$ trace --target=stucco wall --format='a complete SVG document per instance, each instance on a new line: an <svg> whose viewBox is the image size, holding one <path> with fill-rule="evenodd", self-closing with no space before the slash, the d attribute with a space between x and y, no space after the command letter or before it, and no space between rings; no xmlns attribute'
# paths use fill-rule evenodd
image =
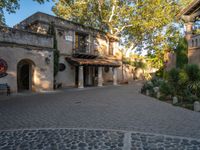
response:
<svg viewBox="0 0 200 150"><path fill-rule="evenodd" d="M74 86L75 84L75 67L71 65L65 60L65 56L60 56L60 58L59 62L65 64L66 67L64 71L61 72L60 70L56 76L56 82L58 83L62 83L62 86L65 87L70 86Z"/></svg>
<svg viewBox="0 0 200 150"><path fill-rule="evenodd" d="M6 77L0 78L0 83L8 83L11 88L12 93L13 92L17 92L17 65L21 60L26 59L30 60L34 63L33 82L33 90L37 91L38 92L42 90L52 90L53 88L53 51L44 50L40 50L34 49L36 50L31 50L26 48L20 47L14 46L16 47L8 46L0 46L0 57L6 61L8 65L8 69L7 71L8 75ZM49 64L46 63L45 58L47 58L47 56L50 60Z"/></svg>
<svg viewBox="0 0 200 150"><path fill-rule="evenodd" d="M190 48L188 51L188 63L191 64L197 64L200 68L200 48Z"/></svg>

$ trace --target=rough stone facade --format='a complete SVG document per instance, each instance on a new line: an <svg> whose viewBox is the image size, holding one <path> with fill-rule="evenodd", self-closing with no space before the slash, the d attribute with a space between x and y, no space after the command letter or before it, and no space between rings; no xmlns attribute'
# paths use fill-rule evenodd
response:
<svg viewBox="0 0 200 150"><path fill-rule="evenodd" d="M119 51L118 42L118 38L112 36L107 33L69 21L53 16L39 12L37 12L12 28L1 27L0 34L0 58L7 62L8 65L7 76L0 78L0 83L7 83L11 88L12 92L16 92L26 90L33 91L52 90L55 84L59 86L59 83L62 87L73 86L83 87L89 85L96 85L100 86L105 85L111 82L115 84L122 79L121 74L121 67L119 67L121 63L121 57L118 57ZM103 63L91 65L77 66L71 63L66 60L67 57L76 57L73 55L78 53L78 57L83 54L84 58L80 59L92 60L87 57L92 57ZM54 78L54 58L53 51L57 49L60 54L59 59L59 71ZM108 60L114 63L104 65L103 60ZM50 35L50 29L55 31L55 35ZM57 47L55 49L55 38ZM63 69L60 69L61 65Z"/></svg>
<svg viewBox="0 0 200 150"><path fill-rule="evenodd" d="M12 92L16 92L19 91L18 86L19 88L18 82L24 82L19 80L19 66L20 62L26 62L29 66L29 90L36 91L49 90L53 90L53 51L52 47L53 47L52 37L44 35L37 34L25 31L15 29L11 28L3 28L3 26L0 30L0 58L6 61L8 66L7 76L0 78L0 83L7 83L10 87ZM47 64L46 59L49 59Z"/></svg>
<svg viewBox="0 0 200 150"><path fill-rule="evenodd" d="M66 69L63 71L59 71L55 79L57 83L62 83L62 86L66 87L67 86L75 86L76 67L68 63L65 59L67 56L71 56L74 52L76 45L76 34L80 34L85 36L87 44L85 53L92 55L98 54L98 57L109 59L120 63L120 59L115 56L118 51L118 39L107 34L101 31L88 27L69 21L56 17L46 14L39 12L34 14L17 25L16 24L15 28L20 29L31 31L42 34L48 34L49 29L52 22L56 33L57 47L60 53L59 62L65 65ZM103 83L105 84L113 80L113 72L112 67L108 68L102 66L102 71ZM95 75L94 71L94 67L89 67L88 71L90 75L88 77L88 82L92 82ZM120 79L121 70L119 67L117 70L117 75L119 75L118 82ZM112 46L112 52L109 51Z"/></svg>

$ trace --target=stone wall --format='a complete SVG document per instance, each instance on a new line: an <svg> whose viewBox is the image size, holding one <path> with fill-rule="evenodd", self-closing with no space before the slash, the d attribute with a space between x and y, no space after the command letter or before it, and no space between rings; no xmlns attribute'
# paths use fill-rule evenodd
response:
<svg viewBox="0 0 200 150"><path fill-rule="evenodd" d="M15 29L11 28L8 28L0 27L0 42L9 43L19 44L35 46L40 47L52 48L53 46L53 40L51 36L38 34L33 33L25 31Z"/></svg>
<svg viewBox="0 0 200 150"><path fill-rule="evenodd" d="M13 47L12 45L2 46L1 44L0 49L0 57L6 61L8 65L8 69L7 71L8 75L2 78L0 78L0 83L8 83L8 84L11 88L12 93L13 92L17 92L18 91L17 87L17 67L18 63L22 60L28 60L32 62L33 62L33 67L34 67L32 80L33 84L33 88L32 86L33 91L37 91L38 92L44 90L52 90L53 88L53 52L54 51L46 49L48 50L43 49L42 51L37 49L38 48L30 50L30 48L23 47L19 47L16 45ZM46 62L45 58L49 58L50 61L48 65Z"/></svg>
<svg viewBox="0 0 200 150"><path fill-rule="evenodd" d="M200 48L189 48L188 51L188 63L191 64L197 64L200 68Z"/></svg>
<svg viewBox="0 0 200 150"><path fill-rule="evenodd" d="M191 64L195 64L199 65L200 68L200 35L193 35L188 41L188 63Z"/></svg>
<svg viewBox="0 0 200 150"><path fill-rule="evenodd" d="M8 83L11 88L12 93L13 92L17 92L18 90L17 80L18 76L18 63L23 60L26 61L32 62L31 67L32 65L32 82L31 90L35 91L48 90L52 90L53 88L53 39L52 37L47 35L43 35L26 31L10 28L1 27L0 30L0 58L6 61L8 65L8 69L7 71L8 75L2 78L0 78L0 83Z"/></svg>

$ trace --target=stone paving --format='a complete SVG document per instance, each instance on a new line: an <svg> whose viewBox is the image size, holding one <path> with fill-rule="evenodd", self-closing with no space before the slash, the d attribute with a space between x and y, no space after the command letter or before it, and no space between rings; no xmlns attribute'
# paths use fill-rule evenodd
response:
<svg viewBox="0 0 200 150"><path fill-rule="evenodd" d="M29 149L35 149L30 144L39 146L43 149L48 149L49 142L50 143L55 143L51 140L55 139L62 146L66 148L62 149L71 149L65 144L71 144L67 141L63 144L62 137L69 138L68 135L75 134L76 133L84 140L77 141L75 136L73 136L71 146L77 146L82 141L87 143L79 145L86 145L84 149L92 149L89 145L89 141L92 142L94 140L85 136L97 132L89 130L78 130L82 128L87 129L102 129L108 133L97 136L95 142L100 143L96 149L114 149L110 146L116 147L115 149L141 149L173 149L200 149L198 140L200 139L200 113L195 112L168 104L143 95L139 93L140 86L139 82L134 84L126 86L111 86L99 88L73 89L69 89L41 94L23 95L16 95L9 97L0 97L0 149L8 145L5 149L13 145L17 149L21 150L21 146L25 144L29 144ZM46 148L45 145L39 144L39 140L46 142ZM118 141L112 145L105 145L105 143L112 143L112 141ZM76 128L78 129L73 131L68 128ZM172 135L168 139L165 135ZM80 136L79 132L84 134L84 136ZM82 149L79 147L72 147L76 149ZM54 149L55 144L52 148L50 144L50 149ZM62 131L67 134L61 135ZM52 128L52 130L45 130L48 128ZM189 139L194 137L194 140ZM179 136L177 138L172 136ZM45 141L49 139L50 142ZM109 138L111 141L107 142Z"/></svg>
<svg viewBox="0 0 200 150"><path fill-rule="evenodd" d="M171 136L158 135L142 133L122 131L100 130L73 129L42 129L38 130L27 130L5 131L0 131L0 150L11 150L15 149L24 150L40 150L38 149L47 150L107 150L200 150L200 140L191 139L175 137Z"/></svg>

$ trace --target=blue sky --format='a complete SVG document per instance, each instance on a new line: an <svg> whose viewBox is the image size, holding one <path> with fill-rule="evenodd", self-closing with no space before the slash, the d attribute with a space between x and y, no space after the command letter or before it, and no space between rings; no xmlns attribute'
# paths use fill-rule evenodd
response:
<svg viewBox="0 0 200 150"><path fill-rule="evenodd" d="M43 4L40 4L32 0L20 0L20 9L15 12L17 13L11 14L5 13L6 24L11 27L18 23L29 16L38 11L44 12L49 14L53 15L53 11L52 13L51 9L54 4L53 2L47 2Z"/></svg>

